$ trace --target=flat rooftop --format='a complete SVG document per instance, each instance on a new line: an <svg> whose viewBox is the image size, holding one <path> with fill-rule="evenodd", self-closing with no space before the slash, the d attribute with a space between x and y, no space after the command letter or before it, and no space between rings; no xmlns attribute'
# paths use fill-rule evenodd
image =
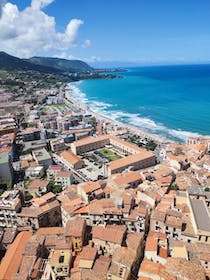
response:
<svg viewBox="0 0 210 280"><path fill-rule="evenodd" d="M0 164L3 164L8 162L9 160L9 153L7 152L4 152L0 153Z"/></svg>
<svg viewBox="0 0 210 280"><path fill-rule="evenodd" d="M34 158L35 156L38 161L39 161L51 159L51 158L50 154L45 150L47 149L42 148L44 149L41 149L33 151Z"/></svg>
<svg viewBox="0 0 210 280"><path fill-rule="evenodd" d="M194 216L198 230L206 231L210 231L210 218L207 206L205 205L204 201L197 199L191 199L190 201L192 208Z"/></svg>

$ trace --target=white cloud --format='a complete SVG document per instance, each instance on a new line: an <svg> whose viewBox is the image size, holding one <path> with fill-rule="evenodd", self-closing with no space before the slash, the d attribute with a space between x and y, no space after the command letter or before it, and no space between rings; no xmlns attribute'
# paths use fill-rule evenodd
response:
<svg viewBox="0 0 210 280"><path fill-rule="evenodd" d="M53 57L58 58L64 59L75 60L79 60L82 58L76 57L74 56L65 52L61 52L61 53L54 54Z"/></svg>
<svg viewBox="0 0 210 280"><path fill-rule="evenodd" d="M31 5L32 8L35 9L41 9L47 6L53 2L55 1L53 0L32 0Z"/></svg>
<svg viewBox="0 0 210 280"><path fill-rule="evenodd" d="M63 51L67 51L76 46L76 40L79 28L84 22L80 19L74 19L70 20L63 33L56 31L56 25L55 18L47 15L42 9L53 2L55 0L32 0L31 5L22 11L19 11L18 7L10 2L6 3L1 7L0 30L0 49L14 55L21 57L29 57L38 54L46 54L57 51L61 52Z"/></svg>
<svg viewBox="0 0 210 280"><path fill-rule="evenodd" d="M84 62L85 61L89 63L96 62L100 62L101 60L101 58L100 57L92 56L88 58L84 58Z"/></svg>
<svg viewBox="0 0 210 280"><path fill-rule="evenodd" d="M81 60L87 63L100 62L101 60L101 58L99 57L94 56L88 57L77 57L73 55L69 54L66 52L60 52L62 53L57 53L54 55L53 56L53 57L65 59L74 60Z"/></svg>
<svg viewBox="0 0 210 280"><path fill-rule="evenodd" d="M88 39L84 41L82 45L83 48L87 48L87 47L91 46L91 40Z"/></svg>
<svg viewBox="0 0 210 280"><path fill-rule="evenodd" d="M62 59L76 60L80 60L84 61L88 63L95 62L101 62L102 60L101 58L96 56L86 57L79 57L63 52L64 53L59 53L53 56L53 57L64 58Z"/></svg>

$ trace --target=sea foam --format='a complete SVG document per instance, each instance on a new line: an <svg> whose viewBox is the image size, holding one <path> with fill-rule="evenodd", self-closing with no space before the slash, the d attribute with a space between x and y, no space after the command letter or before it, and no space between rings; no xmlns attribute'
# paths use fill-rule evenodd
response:
<svg viewBox="0 0 210 280"><path fill-rule="evenodd" d="M81 82L71 83L69 87L72 97L76 100L87 105L91 110L104 116L112 120L124 123L125 124L131 125L141 129L146 132L161 136L168 139L181 142L186 142L187 137L194 136L194 137L200 134L188 131L178 130L172 129L167 127L161 123L158 123L153 120L149 118L144 117L139 114L131 113L115 110L116 105L100 101L95 100L95 98L88 99L85 93L80 90L78 86Z"/></svg>

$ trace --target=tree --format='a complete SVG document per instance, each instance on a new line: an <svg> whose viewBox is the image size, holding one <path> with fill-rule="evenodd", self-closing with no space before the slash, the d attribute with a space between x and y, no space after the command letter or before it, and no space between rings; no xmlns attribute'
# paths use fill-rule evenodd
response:
<svg viewBox="0 0 210 280"><path fill-rule="evenodd" d="M27 128L27 123L23 122L21 125L23 129Z"/></svg>
<svg viewBox="0 0 210 280"><path fill-rule="evenodd" d="M58 185L54 185L51 189L52 192L56 194L61 192L62 190L62 186Z"/></svg>
<svg viewBox="0 0 210 280"><path fill-rule="evenodd" d="M179 186L177 184L173 184L170 189L172 190L176 190L175 191L179 190Z"/></svg>
<svg viewBox="0 0 210 280"><path fill-rule="evenodd" d="M153 140L150 140L146 143L145 148L148 150L154 151L157 146L157 145Z"/></svg>
<svg viewBox="0 0 210 280"><path fill-rule="evenodd" d="M0 177L0 189L7 190L11 190L12 186L12 182L9 180L5 180Z"/></svg>
<svg viewBox="0 0 210 280"><path fill-rule="evenodd" d="M25 154L32 154L33 149L31 148L27 149L24 153Z"/></svg>
<svg viewBox="0 0 210 280"><path fill-rule="evenodd" d="M53 181L50 181L49 186L51 187L49 187L51 192L55 193L56 194L61 192L63 188L63 187L59 185L55 185L57 184Z"/></svg>
<svg viewBox="0 0 210 280"><path fill-rule="evenodd" d="M28 192L24 194L26 195L24 197L26 202L27 201L28 201L32 199L34 197Z"/></svg>

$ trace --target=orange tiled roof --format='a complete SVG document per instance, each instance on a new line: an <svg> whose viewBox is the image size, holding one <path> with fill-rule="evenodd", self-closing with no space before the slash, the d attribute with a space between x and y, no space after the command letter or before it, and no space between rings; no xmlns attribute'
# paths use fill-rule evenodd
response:
<svg viewBox="0 0 210 280"><path fill-rule="evenodd" d="M130 171L125 173L120 173L112 175L109 179L111 181L117 185L120 186L129 184L133 183L137 181L142 181L142 177L136 172L134 171Z"/></svg>
<svg viewBox="0 0 210 280"><path fill-rule="evenodd" d="M79 162L80 160L81 162L81 158L78 156L69 151L65 151L61 152L60 156L65 160L71 164L75 164Z"/></svg>
<svg viewBox="0 0 210 280"><path fill-rule="evenodd" d="M153 251L157 253L158 245L158 240L159 239L155 238L148 236L146 243L145 251Z"/></svg>
<svg viewBox="0 0 210 280"><path fill-rule="evenodd" d="M83 233L86 227L86 223L84 219L81 217L76 217L75 219L71 220L68 221L66 225L66 235L74 237L80 237L80 239L83 235Z"/></svg>
<svg viewBox="0 0 210 280"><path fill-rule="evenodd" d="M141 264L140 271L149 273L150 274L152 275L150 276L156 275L160 275L162 270L164 270L164 266L159 263L155 263L149 260L145 259L144 259Z"/></svg>
<svg viewBox="0 0 210 280"><path fill-rule="evenodd" d="M18 234L18 235L10 246L1 262L0 267L0 279L5 280L11 280L13 276L17 271L20 263L21 263L22 255L25 249L25 247L32 235L32 233L28 232L22 232Z"/></svg>
<svg viewBox="0 0 210 280"><path fill-rule="evenodd" d="M30 188L34 189L38 189L40 187L47 187L49 183L50 182L46 180L37 179L33 180L29 185L28 187L30 190Z"/></svg>
<svg viewBox="0 0 210 280"><path fill-rule="evenodd" d="M143 238L144 234L139 232L134 232L136 233L129 233L127 234L126 243L128 248L134 250L136 253L136 251L140 245L143 240Z"/></svg>
<svg viewBox="0 0 210 280"><path fill-rule="evenodd" d="M94 239L98 239L118 244L122 244L123 238L125 234L126 230L126 227L122 226L116 226L118 225L113 226L111 225L107 225L105 228L101 226L93 226L92 231L93 240Z"/></svg>
<svg viewBox="0 0 210 280"><path fill-rule="evenodd" d="M44 228L39 228L36 233L38 235L59 235L64 234L65 230L65 228L61 227L46 227Z"/></svg>
<svg viewBox="0 0 210 280"><path fill-rule="evenodd" d="M181 279L204 280L206 279L204 270L202 266L201 265L194 262L185 260L186 259L178 258L168 258L165 266L168 273L173 276L177 276L178 273L180 278Z"/></svg>
<svg viewBox="0 0 210 280"><path fill-rule="evenodd" d="M97 253L97 249L92 247L86 246L85 247L84 246L80 255L80 261L81 259L86 260L93 260L91 261L95 260Z"/></svg>
<svg viewBox="0 0 210 280"><path fill-rule="evenodd" d="M203 144L191 144L186 147L189 147L191 149L196 150L200 152L204 152L202 153L206 152L207 148L207 145Z"/></svg>
<svg viewBox="0 0 210 280"><path fill-rule="evenodd" d="M119 159L115 161L113 161L107 164L108 168L111 170L113 170L124 167L131 165L137 162L152 158L154 157L154 154L151 152L146 151L139 153L127 156L127 157Z"/></svg>
<svg viewBox="0 0 210 280"><path fill-rule="evenodd" d="M111 259L109 257L101 255L102 256L98 256L100 257L96 259L93 269L94 273L106 275L107 272L109 268L111 261Z"/></svg>
<svg viewBox="0 0 210 280"><path fill-rule="evenodd" d="M4 148L0 148L0 153L9 152L12 150L12 147L2 147Z"/></svg>
<svg viewBox="0 0 210 280"><path fill-rule="evenodd" d="M87 194L92 192L96 190L101 188L101 182L103 181L97 181L95 182L89 181L81 183L77 186L80 187L84 190L85 194L86 192Z"/></svg>
<svg viewBox="0 0 210 280"><path fill-rule="evenodd" d="M86 137L72 143L77 147L80 147L81 146L90 144L101 141L109 139L110 136L108 135L100 135L102 136L94 137Z"/></svg>

